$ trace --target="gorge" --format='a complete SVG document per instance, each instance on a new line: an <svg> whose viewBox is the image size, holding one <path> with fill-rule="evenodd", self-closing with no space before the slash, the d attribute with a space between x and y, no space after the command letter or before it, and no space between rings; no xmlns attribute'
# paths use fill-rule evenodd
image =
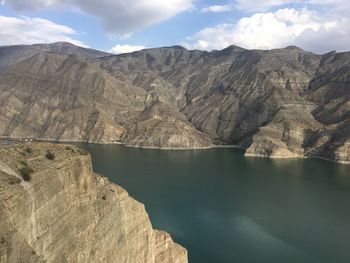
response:
<svg viewBox="0 0 350 263"><path fill-rule="evenodd" d="M268 50L250 50L234 46L212 51L189 50L181 46L154 48L119 55L77 46L63 41L51 44L0 46L0 262L148 262L153 263L253 262L346 263L349 257L350 217L347 201L350 197L350 52L311 53L294 46Z"/></svg>

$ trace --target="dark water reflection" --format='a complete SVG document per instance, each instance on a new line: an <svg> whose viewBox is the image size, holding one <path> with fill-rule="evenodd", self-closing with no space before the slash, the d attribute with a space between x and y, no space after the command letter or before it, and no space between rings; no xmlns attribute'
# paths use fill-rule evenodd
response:
<svg viewBox="0 0 350 263"><path fill-rule="evenodd" d="M236 149L221 149L178 151L170 151L137 149L114 145L77 144L92 153L94 170L109 177L114 182L126 188L133 197L144 203L154 226L170 232L175 240L188 248L190 262L242 262L275 262L312 263L331 262L346 263L350 262L350 166L314 159L282 160L243 157L241 151Z"/></svg>

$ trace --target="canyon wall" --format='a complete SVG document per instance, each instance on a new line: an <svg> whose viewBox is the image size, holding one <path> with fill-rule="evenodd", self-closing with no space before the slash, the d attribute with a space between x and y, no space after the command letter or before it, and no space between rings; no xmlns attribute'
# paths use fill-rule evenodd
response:
<svg viewBox="0 0 350 263"><path fill-rule="evenodd" d="M187 251L179 245L173 242L169 234L153 229L144 205L133 199L123 188L110 182L105 177L92 173L90 154L73 146L65 145L56 145L48 143L31 143L27 144L6 145L0 147L0 262L122 262L187 263Z"/></svg>

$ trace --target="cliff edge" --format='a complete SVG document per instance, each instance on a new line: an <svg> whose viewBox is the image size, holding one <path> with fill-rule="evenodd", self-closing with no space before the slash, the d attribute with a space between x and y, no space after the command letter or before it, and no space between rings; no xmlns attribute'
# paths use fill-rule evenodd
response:
<svg viewBox="0 0 350 263"><path fill-rule="evenodd" d="M6 145L0 147L0 262L131 262L179 263L187 262L187 251L179 245L174 243L169 234L153 229L151 223L143 205L132 198L123 188L110 182L104 177L94 174L92 170L90 155L86 152L69 145L58 145L47 143L30 143L26 144Z"/></svg>

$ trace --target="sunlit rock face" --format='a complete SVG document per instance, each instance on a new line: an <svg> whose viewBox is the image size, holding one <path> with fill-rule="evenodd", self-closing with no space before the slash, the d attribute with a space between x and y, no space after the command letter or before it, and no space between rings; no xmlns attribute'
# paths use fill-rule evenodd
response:
<svg viewBox="0 0 350 263"><path fill-rule="evenodd" d="M187 262L187 251L182 247L174 243L169 234L153 229L151 223L143 205L132 198L123 188L111 183L104 177L94 174L91 169L91 162L89 154L75 147L66 145L55 145L47 143L31 143L22 145L1 146L0 154L0 262L127 262L182 263ZM31 168L30 178L23 179L23 167Z"/></svg>
<svg viewBox="0 0 350 263"><path fill-rule="evenodd" d="M293 47L271 50L247 50L234 46L216 52L190 51L179 46L150 49L127 54L115 55L100 54L93 50L66 48L58 48L54 44L47 48L35 46L18 48L5 58L12 63L4 63L0 79L0 135L12 137L30 137L57 140L73 140L108 143L118 142L132 146L164 148L206 148L218 144L235 144L247 149L246 155L259 155L279 158L313 156L344 162L349 162L348 150L350 111L350 52L318 55ZM16 55L16 60L11 59L15 54L22 54L21 61ZM31 48L36 50L28 53Z"/></svg>

